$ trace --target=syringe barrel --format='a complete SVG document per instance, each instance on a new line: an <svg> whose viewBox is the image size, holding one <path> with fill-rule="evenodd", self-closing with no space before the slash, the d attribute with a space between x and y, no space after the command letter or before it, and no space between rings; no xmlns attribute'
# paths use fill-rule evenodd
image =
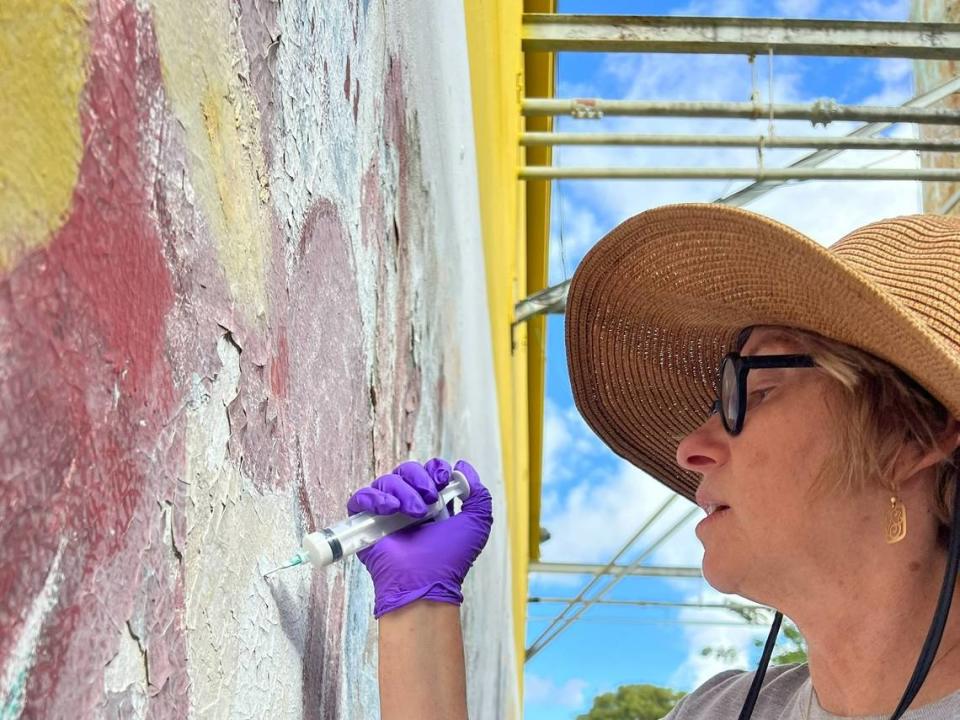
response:
<svg viewBox="0 0 960 720"><path fill-rule="evenodd" d="M429 507L426 517L416 518L399 512L389 515L378 515L368 512L359 513L351 516L341 522L305 536L302 548L314 566L323 567L372 545L385 536L410 525L436 517L440 518L447 517L447 504L457 497L466 500L470 493L470 486L465 476L457 470L453 470L448 484L439 491L439 499Z"/></svg>

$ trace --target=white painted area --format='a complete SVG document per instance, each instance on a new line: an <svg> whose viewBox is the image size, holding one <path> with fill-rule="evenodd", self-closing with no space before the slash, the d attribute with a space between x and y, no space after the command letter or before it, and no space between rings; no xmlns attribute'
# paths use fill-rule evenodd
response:
<svg viewBox="0 0 960 720"><path fill-rule="evenodd" d="M472 718L521 718L513 649L509 541L499 435L499 426L481 233L464 13L462 2L408 0L392 4L389 26L401 35L408 71L408 107L416 108L421 140L420 160L428 186L432 221L428 241L440 264L437 293L445 310L436 332L435 344L444 354L447 392L439 451L450 459L465 458L474 464L494 498L494 524L489 542L468 576L464 588L463 620L467 663L469 713ZM433 449L435 441L426 433L417 433L422 455Z"/></svg>
<svg viewBox="0 0 960 720"><path fill-rule="evenodd" d="M310 573L291 571L276 583L277 592L261 577L270 564L280 564L297 537L297 509L292 497L261 495L234 465L226 451L230 431L226 408L237 395L240 376L239 351L225 336L216 347L223 366L208 387L198 380L187 413L187 537L184 551L188 672L191 682L191 715L206 718L302 718L302 662Z"/></svg>
<svg viewBox="0 0 960 720"><path fill-rule="evenodd" d="M146 717L147 703L147 674L143 651L129 626L125 624L120 631L120 636L116 655L106 666L104 672L104 689L107 696L120 695L123 699L124 718L128 720L141 720Z"/></svg>

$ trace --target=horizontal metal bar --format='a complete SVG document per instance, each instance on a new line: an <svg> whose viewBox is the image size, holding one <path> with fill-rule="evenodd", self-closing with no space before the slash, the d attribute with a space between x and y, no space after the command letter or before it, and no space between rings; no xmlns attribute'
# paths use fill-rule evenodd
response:
<svg viewBox="0 0 960 720"><path fill-rule="evenodd" d="M578 118L596 118L606 115L648 117L693 117L758 119L778 119L809 120L816 125L840 120L857 121L879 121L950 125L960 125L960 113L951 108L935 108L891 106L842 105L829 98L820 99L811 104L789 103L767 105L751 102L703 101L663 101L617 100L594 98L525 98L522 104L522 114L531 117L569 115Z"/></svg>
<svg viewBox="0 0 960 720"><path fill-rule="evenodd" d="M765 181L753 183L717 199L718 203L741 207L783 184L778 181ZM938 86L916 96L903 103L901 107L930 107L960 90L960 77L954 77ZM841 153L840 149L821 149L791 163L789 167L810 167L819 166ZM884 122L873 122L861 126L851 131L847 137L862 137L875 136L889 128L892 123Z"/></svg>
<svg viewBox="0 0 960 720"><path fill-rule="evenodd" d="M566 300L566 287L560 288L555 286L538 292L519 302L515 306L514 323L520 323L535 315L558 311L562 313Z"/></svg>
<svg viewBox="0 0 960 720"><path fill-rule="evenodd" d="M778 55L851 56L946 60L960 58L960 25L954 23L853 21L764 18L547 14L525 14L523 18L522 47L524 51L653 52L731 54L765 54L771 51Z"/></svg>
<svg viewBox="0 0 960 720"><path fill-rule="evenodd" d="M565 145L588 146L636 146L701 147L798 148L818 148L935 151L946 152L960 152L960 140L925 140L913 138L831 136L827 137L802 136L661 134L611 133L528 132L520 134L520 145L525 146L548 146Z"/></svg>
<svg viewBox="0 0 960 720"><path fill-rule="evenodd" d="M960 168L826 168L820 167L764 168L703 167L699 168L681 167L580 167L522 166L518 178L526 180L573 179L647 179L677 180L730 179L753 180L872 180L955 181L960 180Z"/></svg>
<svg viewBox="0 0 960 720"><path fill-rule="evenodd" d="M603 573L611 575L607 583L588 599L571 616L566 616L566 611L574 606L567 605L554 622L525 650L525 663L534 657L568 628L596 602L602 599L632 570L641 567L644 560L682 528L700 509L693 506L685 513L655 540L618 572L618 567L613 560L602 566L588 585L579 593L578 598L582 599L585 593ZM655 520L675 499L672 495L661 507L642 527L635 537L643 534ZM614 556L615 560L623 554L622 550Z"/></svg>
<svg viewBox="0 0 960 720"><path fill-rule="evenodd" d="M765 606L747 603L738 604L730 603L704 603L636 600L604 600L595 601L595 605L622 606L649 607L718 609L735 610L741 607L763 609L767 609ZM582 604L587 600L581 600L545 597L528 597L528 604L561 604Z"/></svg>
<svg viewBox="0 0 960 720"><path fill-rule="evenodd" d="M567 280L541 291L520 301L515 304L515 323L523 322L531 317L541 314L564 314L567 296L570 281Z"/></svg>
<svg viewBox="0 0 960 720"><path fill-rule="evenodd" d="M667 625L740 627L745 628L768 627L769 623L754 624L743 621L726 621L659 619L640 619L627 617L603 616L581 618L578 622L589 624L645 625ZM547 615L528 615L527 620L534 622L545 621L551 618Z"/></svg>
<svg viewBox="0 0 960 720"><path fill-rule="evenodd" d="M596 575L603 574L660 577L691 577L698 578L702 577L701 569L696 567L631 566L618 564L608 566L604 564L567 563L562 562L530 562L529 567L529 573L587 574Z"/></svg>
<svg viewBox="0 0 960 720"><path fill-rule="evenodd" d="M564 314L569 280L556 285L545 289L518 302L515 307L515 317L527 319L541 313ZM724 204L742 206L781 185L783 181L774 181L766 180L751 184L717 200ZM937 103L960 90L960 77L954 77L940 85L907 101L902 107L924 107ZM791 167L816 167L842 152L838 149L823 149L810 154L791 164ZM892 125L887 122L875 122L858 127L849 133L847 137L870 137L886 130ZM950 210L955 202L960 201L960 191L954 195L940 209L940 214L944 214Z"/></svg>

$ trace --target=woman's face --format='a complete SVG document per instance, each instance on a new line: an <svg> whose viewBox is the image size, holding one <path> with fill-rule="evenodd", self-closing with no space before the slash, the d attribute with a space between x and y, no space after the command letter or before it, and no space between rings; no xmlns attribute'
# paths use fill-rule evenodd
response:
<svg viewBox="0 0 960 720"><path fill-rule="evenodd" d="M876 508L855 495L815 497L809 491L830 452L834 420L826 404L827 393L836 391L828 377L814 368L753 369L747 374L747 410L742 432L734 438L726 432L717 413L681 441L676 454L679 465L702 476L696 499L702 508L709 504L727 505L728 509L704 519L695 531L704 547L703 572L710 585L723 592L736 593L760 602L773 603L798 584L824 575L843 578L844 563L850 561L850 552L872 528L880 538L877 493L871 501ZM799 353L803 351L788 338L778 337L777 328L755 328L740 353L745 356Z"/></svg>

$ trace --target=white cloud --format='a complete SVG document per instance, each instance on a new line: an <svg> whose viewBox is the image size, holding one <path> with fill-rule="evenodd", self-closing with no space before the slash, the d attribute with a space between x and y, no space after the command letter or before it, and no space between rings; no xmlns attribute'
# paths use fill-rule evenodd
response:
<svg viewBox="0 0 960 720"><path fill-rule="evenodd" d="M904 21L909 19L911 2L907 0L859 0L859 2L850 3L855 17L872 20L883 21Z"/></svg>
<svg viewBox="0 0 960 720"><path fill-rule="evenodd" d="M774 4L777 15L795 18L808 18L816 16L821 5L820 0L777 0Z"/></svg>
<svg viewBox="0 0 960 720"><path fill-rule="evenodd" d="M736 17L749 16L750 0L695 0L687 5L676 9L670 12L671 15L684 16L701 16Z"/></svg>
<svg viewBox="0 0 960 720"><path fill-rule="evenodd" d="M683 640L687 649L687 657L671 676L669 686L681 688L695 688L722 671L732 669L750 669L751 658L754 654L754 639L765 639L769 628L761 626L747 626L688 624L683 626ZM685 621L698 621L737 622L738 616L730 610L705 608L683 608L679 613L679 619ZM722 594L703 584L704 592L686 597L686 602L698 602L715 604L724 602L745 603L743 599L736 596ZM704 656L702 651L706 648L735 650L733 658L719 657L714 655Z"/></svg>
<svg viewBox="0 0 960 720"><path fill-rule="evenodd" d="M590 684L581 678L571 678L558 685L553 679L544 677L535 673L527 672L524 677L524 696L527 703L538 705L554 706L570 710L580 709L585 703L585 691Z"/></svg>
<svg viewBox="0 0 960 720"><path fill-rule="evenodd" d="M559 180L554 186L551 214L551 232L549 252L549 284L556 284L570 278L577 264L587 250L602 236L603 232L593 210L587 205L571 202L566 192L569 184ZM564 158L567 148L555 150L555 160Z"/></svg>
<svg viewBox="0 0 960 720"><path fill-rule="evenodd" d="M879 58L874 61L876 70L876 76L883 82L888 84L895 83L901 83L909 79L912 83L913 69L913 61L901 58Z"/></svg>
<svg viewBox="0 0 960 720"><path fill-rule="evenodd" d="M563 489L545 486L541 506L541 524L551 532L551 539L541 546L541 557L544 562L567 562L600 563L609 561L673 494L641 470L618 458L612 463L610 451L604 450L593 455L596 468L578 475L576 483ZM647 565L663 565L673 567L699 567L702 560L702 547L692 531L700 513L698 509L693 517L642 562ZM678 521L694 506L678 497L618 562L624 564L631 562ZM587 577L579 575L533 573L531 577L531 594L551 592L585 586ZM690 579L677 579L681 586L689 588Z"/></svg>
<svg viewBox="0 0 960 720"><path fill-rule="evenodd" d="M543 440L543 470L542 474L544 487L553 490L574 480L591 479L597 477L598 466L609 453L605 446L589 427L574 405L561 408L553 399L547 397L545 404L544 435Z"/></svg>
<svg viewBox="0 0 960 720"><path fill-rule="evenodd" d="M565 493L545 492L541 523L551 531L551 540L543 545L542 556L547 561L580 562L598 562L609 558L672 493L641 471L621 461L612 472L582 479ZM689 508L689 502L678 500L675 504L683 503Z"/></svg>
<svg viewBox="0 0 960 720"><path fill-rule="evenodd" d="M568 448L572 437L570 429L568 429L566 420L555 403L548 397L546 397L543 430L543 448L542 481L545 488L559 480L559 472L564 468L559 461L562 453Z"/></svg>

